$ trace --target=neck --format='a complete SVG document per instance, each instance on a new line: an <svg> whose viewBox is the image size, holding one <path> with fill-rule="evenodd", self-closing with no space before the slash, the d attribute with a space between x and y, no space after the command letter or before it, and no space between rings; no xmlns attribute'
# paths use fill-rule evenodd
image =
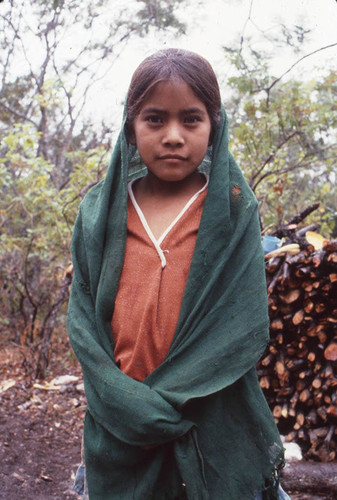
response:
<svg viewBox="0 0 337 500"><path fill-rule="evenodd" d="M170 198L191 197L205 185L205 176L198 172L194 172L189 176L181 181L173 182L162 181L149 172L149 173L138 181L135 186L137 193L153 198Z"/></svg>

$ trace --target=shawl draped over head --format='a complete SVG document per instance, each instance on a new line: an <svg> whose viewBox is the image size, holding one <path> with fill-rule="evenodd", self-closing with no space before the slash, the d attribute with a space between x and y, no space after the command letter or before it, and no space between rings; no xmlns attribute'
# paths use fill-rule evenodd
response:
<svg viewBox="0 0 337 500"><path fill-rule="evenodd" d="M182 497L191 500L250 500L254 492L264 490L264 498L273 498L278 485L278 473L282 463L282 446L276 426L258 383L255 366L267 345L269 328L263 254L261 245L256 200L229 151L227 118L223 109L213 142L209 171L210 179L196 244L173 342L165 361L142 382L130 378L120 371L114 360L111 321L125 250L127 211L127 183L133 164L124 126L117 141L106 178L90 190L81 204L74 230L72 247L74 272L68 315L68 330L72 346L82 366L87 404L84 431L86 473L91 500L171 500ZM140 169L134 176L144 175L144 169Z"/></svg>

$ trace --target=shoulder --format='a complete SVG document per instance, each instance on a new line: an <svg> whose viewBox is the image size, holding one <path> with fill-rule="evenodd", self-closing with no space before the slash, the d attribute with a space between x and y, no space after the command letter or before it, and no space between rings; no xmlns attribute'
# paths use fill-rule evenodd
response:
<svg viewBox="0 0 337 500"><path fill-rule="evenodd" d="M87 236L91 234L94 229L95 225L95 220L99 211L99 202L100 196L102 189L103 181L100 181L89 190L83 199L80 204L79 209L73 230L72 241L72 247L81 244L78 242L86 240L85 234Z"/></svg>
<svg viewBox="0 0 337 500"><path fill-rule="evenodd" d="M229 171L229 181L230 199L232 204L237 204L241 205L245 209L249 208L255 209L258 205L258 203L255 195L250 187L241 170L236 163L234 159L230 153L229 162L230 166Z"/></svg>
<svg viewBox="0 0 337 500"><path fill-rule="evenodd" d="M86 194L80 205L80 211L83 213L87 213L85 212L90 211L94 208L97 203L99 199L101 194L104 181L104 179L103 179L91 188L90 189Z"/></svg>

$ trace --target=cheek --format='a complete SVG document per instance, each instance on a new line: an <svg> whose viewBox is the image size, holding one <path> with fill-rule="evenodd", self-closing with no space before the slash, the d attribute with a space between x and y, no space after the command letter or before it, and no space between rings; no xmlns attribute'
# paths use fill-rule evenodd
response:
<svg viewBox="0 0 337 500"><path fill-rule="evenodd" d="M213 138L213 134L211 129L207 129L209 130L205 130L203 134L200 137L199 142L200 146L202 144L206 149L210 146L211 146Z"/></svg>
<svg viewBox="0 0 337 500"><path fill-rule="evenodd" d="M132 144L136 146L139 152L140 152L140 150L144 151L148 151L149 149L153 150L151 149L157 144L158 140L157 135L152 131L150 132L144 127L139 126L134 128L133 139L133 140Z"/></svg>
<svg viewBox="0 0 337 500"><path fill-rule="evenodd" d="M212 128L210 123L205 123L202 128L201 127L197 135L196 140L201 145L206 146L206 148L211 145L213 137L213 133Z"/></svg>

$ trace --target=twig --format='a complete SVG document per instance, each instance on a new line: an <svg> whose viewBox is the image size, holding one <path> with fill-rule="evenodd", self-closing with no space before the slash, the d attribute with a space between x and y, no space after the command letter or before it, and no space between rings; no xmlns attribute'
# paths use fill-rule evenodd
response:
<svg viewBox="0 0 337 500"><path fill-rule="evenodd" d="M254 93L264 91L269 95L270 90L286 75L298 64L305 59L321 51L337 46L337 42L320 48L303 56L290 66L282 75L277 78L267 87L265 87L253 90Z"/></svg>

